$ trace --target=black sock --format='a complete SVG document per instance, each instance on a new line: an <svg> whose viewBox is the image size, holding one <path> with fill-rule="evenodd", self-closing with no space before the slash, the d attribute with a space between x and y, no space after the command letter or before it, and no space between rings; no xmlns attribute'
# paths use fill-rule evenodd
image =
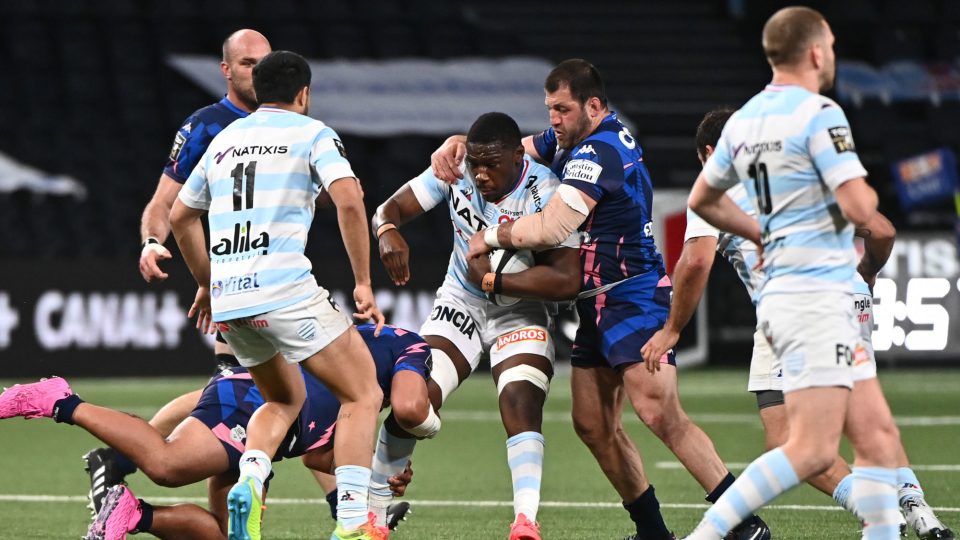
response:
<svg viewBox="0 0 960 540"><path fill-rule="evenodd" d="M705 499L712 504L716 502L725 491L735 482L735 476L728 472L728 473L713 490L713 491L706 495Z"/></svg>
<svg viewBox="0 0 960 540"><path fill-rule="evenodd" d="M134 534L142 532L147 532L152 528L153 514L154 509L153 509L152 505L138 498L142 515L135 528L135 530L130 532Z"/></svg>
<svg viewBox="0 0 960 540"><path fill-rule="evenodd" d="M73 415L76 408L84 402L78 395L73 394L55 402L52 415L54 420L58 423L65 423L73 425Z"/></svg>
<svg viewBox="0 0 960 540"><path fill-rule="evenodd" d="M654 486L650 485L648 489L635 500L628 503L624 501L623 505L636 525L638 536L646 540L671 540L672 535L666 526L660 511L660 506L655 494Z"/></svg>
<svg viewBox="0 0 960 540"><path fill-rule="evenodd" d="M124 477L134 473L138 470L137 466L128 458L123 454L116 450L111 448L111 450L115 459L115 463L117 467L117 471Z"/></svg>
<svg viewBox="0 0 960 540"><path fill-rule="evenodd" d="M337 517L338 492L336 488L326 495L326 500L329 505L332 519L336 521Z"/></svg>

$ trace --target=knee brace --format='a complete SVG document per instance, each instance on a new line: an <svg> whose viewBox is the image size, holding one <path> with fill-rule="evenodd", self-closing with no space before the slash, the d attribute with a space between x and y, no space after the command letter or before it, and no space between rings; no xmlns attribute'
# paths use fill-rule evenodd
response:
<svg viewBox="0 0 960 540"><path fill-rule="evenodd" d="M507 384L517 381L527 381L544 391L544 393L548 393L550 384L550 378L538 368L524 364L522 364L508 369L502 372L498 379L497 387L498 395L502 393Z"/></svg>
<svg viewBox="0 0 960 540"><path fill-rule="evenodd" d="M410 429L406 429L404 430L418 438L432 438L438 433L441 427L441 420L431 404L429 408L428 416L423 423Z"/></svg>
<svg viewBox="0 0 960 540"><path fill-rule="evenodd" d="M459 376L455 365L450 357L444 352L438 348L432 348L432 361L431 378L440 388L443 403L447 398L459 385Z"/></svg>

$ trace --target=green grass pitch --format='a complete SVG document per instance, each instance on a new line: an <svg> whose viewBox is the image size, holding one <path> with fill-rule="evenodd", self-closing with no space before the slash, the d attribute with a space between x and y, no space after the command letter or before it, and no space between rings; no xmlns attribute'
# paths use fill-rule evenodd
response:
<svg viewBox="0 0 960 540"><path fill-rule="evenodd" d="M442 412L444 427L438 438L420 444L414 457L415 478L407 494L415 512L393 536L397 540L448 538L481 539L506 538L512 516L510 479L505 457L504 433L496 412L496 393L487 373L478 374L453 395ZM42 420L11 419L0 422L3 473L0 488L0 539L77 538L85 531L89 515L81 499L88 487L80 456L98 443L81 429ZM548 400L544 429L547 445L540 519L544 539L623 538L633 528L616 495L583 445L577 439L569 422L570 396L568 376L557 376ZM960 371L908 371L882 371L881 379L901 428L902 437L931 503L955 531L960 525ZM736 473L762 450L762 435L753 398L745 390L746 370L709 370L681 371L681 397L686 410L713 439L720 454ZM323 495L298 460L278 464L268 503L263 537L270 539L326 538L333 526ZM702 490L662 444L627 410L624 422L642 452L649 477L656 488L668 525L680 535L691 531L705 509ZM777 539L859 539L858 524L853 517L833 509L831 499L804 485L776 501L777 507L761 511ZM75 390L88 401L148 417L167 400L203 384L203 378L189 379L78 379L70 382ZM133 492L148 500L196 499L206 495L202 485L173 490L155 487L140 473L130 478Z"/></svg>

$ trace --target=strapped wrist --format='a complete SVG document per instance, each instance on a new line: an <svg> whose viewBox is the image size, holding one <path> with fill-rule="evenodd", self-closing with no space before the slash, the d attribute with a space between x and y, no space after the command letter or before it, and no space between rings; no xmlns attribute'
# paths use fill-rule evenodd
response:
<svg viewBox="0 0 960 540"><path fill-rule="evenodd" d="M498 248L502 247L499 241L498 236L498 230L499 226L489 227L490 228L485 229L484 234L484 241L489 247Z"/></svg>
<svg viewBox="0 0 960 540"><path fill-rule="evenodd" d="M140 247L144 248L152 244L162 245L162 243L155 237L150 236L145 239Z"/></svg>
<svg viewBox="0 0 960 540"><path fill-rule="evenodd" d="M496 280L499 275L493 272L487 272L483 277L481 281L481 288L484 292L489 293L495 291L495 286Z"/></svg>
<svg viewBox="0 0 960 540"><path fill-rule="evenodd" d="M382 235L388 231L397 229L396 225L390 222L385 222L378 227L375 233L378 241Z"/></svg>

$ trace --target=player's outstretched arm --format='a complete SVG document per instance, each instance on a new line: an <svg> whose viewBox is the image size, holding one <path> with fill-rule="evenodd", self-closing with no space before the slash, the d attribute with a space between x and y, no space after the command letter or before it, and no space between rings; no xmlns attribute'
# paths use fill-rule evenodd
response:
<svg viewBox="0 0 960 540"><path fill-rule="evenodd" d="M409 261L409 247L399 230L401 226L425 212L409 184L403 186L382 204L377 209L371 221L372 229L378 241L378 248L381 260L385 267L391 280L397 286L405 285L410 280Z"/></svg>
<svg viewBox="0 0 960 540"><path fill-rule="evenodd" d="M177 198L170 212L169 219L175 238L186 263L198 285L197 295L188 313L188 317L197 316L197 328L205 333L214 331L209 291L210 279L210 262L206 247L205 233L200 218L206 211L189 207Z"/></svg>
<svg viewBox="0 0 960 540"><path fill-rule="evenodd" d="M673 292L669 316L663 328L656 332L641 349L647 370L652 373L660 369L660 358L676 345L682 330L689 322L703 294L716 253L717 239L712 236L692 237L686 241L673 275Z"/></svg>
<svg viewBox="0 0 960 540"><path fill-rule="evenodd" d="M516 273L502 274L500 278L501 285L498 293L516 297L555 301L569 300L575 298L579 291L581 275L579 253L577 249L563 247L540 252L535 255L536 264L528 269ZM492 271L488 257L481 257L468 260L469 279L485 290L490 287L484 287L484 276ZM485 292L495 292L491 289ZM480 231L477 235L484 234Z"/></svg>
<svg viewBox="0 0 960 540"><path fill-rule="evenodd" d="M880 212L876 212L866 227L856 228L856 235L864 239L864 254L857 268L858 272L868 284L872 290L877 275L888 260L894 244L896 235L896 230L892 223Z"/></svg>
<svg viewBox="0 0 960 540"><path fill-rule="evenodd" d="M330 184L328 190L337 210L340 231L351 265L355 280L354 298L357 312L353 315L359 319L373 319L377 327L374 335L379 335L384 323L384 317L377 306L373 294L370 274L368 229L366 221L366 213L361 192L354 178L350 177L345 182L343 177Z"/></svg>
<svg viewBox="0 0 960 540"><path fill-rule="evenodd" d="M734 201L727 196L725 190L712 187L707 181L702 172L694 184L688 203L689 208L711 225L719 229L747 239L753 242L758 246L758 253L762 245L759 223L740 209Z"/></svg>
<svg viewBox="0 0 960 540"><path fill-rule="evenodd" d="M596 205L596 201L572 186L561 184L555 195L551 197L543 211L521 217L516 220L486 229L483 236L472 236L469 245L468 258L474 258L488 252L493 248L543 250L557 246L566 239L583 223Z"/></svg>
<svg viewBox="0 0 960 540"><path fill-rule="evenodd" d="M139 263L139 269L144 280L148 282L167 279L168 275L159 268L158 262L172 257L170 253L163 245L169 236L170 230L169 214L181 188L181 184L165 174L161 174L156 191L144 209L141 220L141 226L140 230L143 247Z"/></svg>

